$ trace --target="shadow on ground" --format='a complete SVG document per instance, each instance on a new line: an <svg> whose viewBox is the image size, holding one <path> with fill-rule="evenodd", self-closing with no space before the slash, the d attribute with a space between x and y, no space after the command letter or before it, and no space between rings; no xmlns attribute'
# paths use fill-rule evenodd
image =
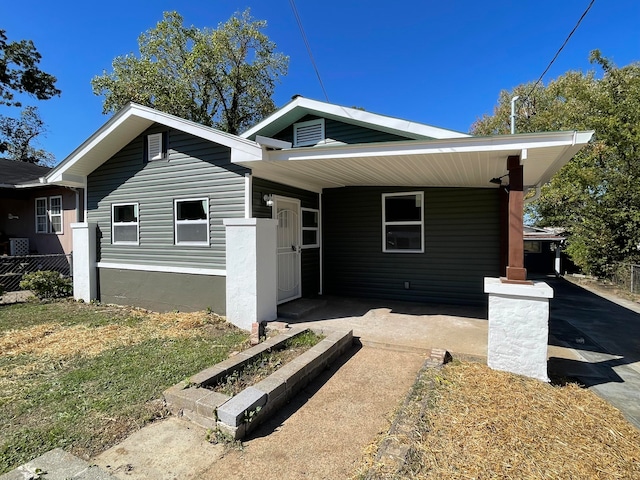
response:
<svg viewBox="0 0 640 480"><path fill-rule="evenodd" d="M350 348L304 388L294 396L290 402L276 412L277 413L259 426L244 439L246 441L257 438L263 437L267 437L283 425L285 421L293 415L309 401L331 378L334 374L354 356L363 347L357 343L353 343L355 344Z"/></svg>

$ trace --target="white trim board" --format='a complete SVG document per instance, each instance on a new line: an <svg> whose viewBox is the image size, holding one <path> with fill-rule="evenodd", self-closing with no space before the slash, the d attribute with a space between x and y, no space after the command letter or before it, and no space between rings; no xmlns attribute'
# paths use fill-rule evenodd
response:
<svg viewBox="0 0 640 480"><path fill-rule="evenodd" d="M97 268L115 269L139 271L143 271L167 273L176 273L200 275L215 276L226 276L226 270L222 269L212 269L188 267L164 266L152 265L130 264L107 262L97 262Z"/></svg>

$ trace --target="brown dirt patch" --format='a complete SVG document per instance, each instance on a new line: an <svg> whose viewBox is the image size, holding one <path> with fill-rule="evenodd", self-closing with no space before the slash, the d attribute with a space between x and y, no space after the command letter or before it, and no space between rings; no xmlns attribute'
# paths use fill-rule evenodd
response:
<svg viewBox="0 0 640 480"><path fill-rule="evenodd" d="M203 333L198 330L204 327L219 328L211 322L225 322L218 317L204 312L184 313L168 313L164 314L132 310L130 313L135 317L144 318L134 326L119 324L99 326L76 325L66 326L59 323L44 323L30 327L6 331L0 335L0 355L19 355L23 354L56 358L63 358L81 355L90 357L98 355L105 350L119 346L133 345L152 338L172 338L191 337Z"/></svg>

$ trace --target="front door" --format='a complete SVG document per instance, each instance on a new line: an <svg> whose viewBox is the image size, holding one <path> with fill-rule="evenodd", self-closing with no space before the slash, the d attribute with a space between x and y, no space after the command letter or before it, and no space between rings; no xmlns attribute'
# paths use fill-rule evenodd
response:
<svg viewBox="0 0 640 480"><path fill-rule="evenodd" d="M277 230L277 259L278 291L277 300L278 304L301 297L301 287L300 282L301 274L300 219L300 204L299 200L283 197L274 197L273 216L278 221Z"/></svg>

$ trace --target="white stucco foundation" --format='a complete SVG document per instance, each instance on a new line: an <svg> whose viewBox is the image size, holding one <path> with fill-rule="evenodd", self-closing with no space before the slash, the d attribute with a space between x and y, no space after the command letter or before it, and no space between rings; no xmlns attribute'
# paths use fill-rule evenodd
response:
<svg viewBox="0 0 640 480"><path fill-rule="evenodd" d="M276 220L251 218L247 219L223 219L226 230L226 319L240 328L250 330L254 322L269 321L277 319L277 303Z"/></svg>
<svg viewBox="0 0 640 480"><path fill-rule="evenodd" d="M489 323L487 363L491 368L523 375L549 382L547 371L547 363L549 307L549 299L553 297L553 289L543 282L535 282L530 285L503 283L497 278L485 278L484 291L489 294Z"/></svg>
<svg viewBox="0 0 640 480"><path fill-rule="evenodd" d="M74 299L89 302L97 298L96 246L96 223L73 223L70 225L72 230L73 254L73 291Z"/></svg>

